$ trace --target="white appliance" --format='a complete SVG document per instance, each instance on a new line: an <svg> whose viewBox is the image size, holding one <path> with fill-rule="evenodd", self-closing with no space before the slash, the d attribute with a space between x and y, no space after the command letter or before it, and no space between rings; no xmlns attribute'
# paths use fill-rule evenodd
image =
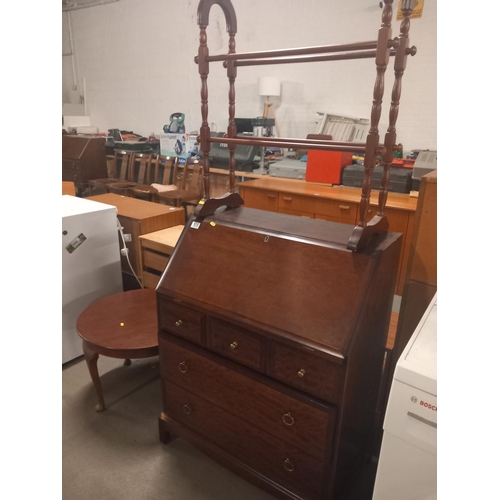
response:
<svg viewBox="0 0 500 500"><path fill-rule="evenodd" d="M437 293L431 302L397 363L392 384L384 422L384 432L374 488L373 500L437 500Z"/></svg>
<svg viewBox="0 0 500 500"><path fill-rule="evenodd" d="M81 312L92 302L102 297L123 291L116 207L83 198L63 194L62 199L62 360L63 364L83 354L82 342L76 331L76 321Z"/></svg>

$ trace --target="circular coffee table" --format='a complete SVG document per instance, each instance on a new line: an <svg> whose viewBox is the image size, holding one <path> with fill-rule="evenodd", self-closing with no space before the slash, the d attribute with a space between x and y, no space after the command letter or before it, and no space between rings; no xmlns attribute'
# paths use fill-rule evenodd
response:
<svg viewBox="0 0 500 500"><path fill-rule="evenodd" d="M154 289L139 289L119 293L100 299L90 304L80 315L77 320L76 329L83 341L83 349L88 368L97 393L98 403L95 411L105 411L105 406L102 388L97 367L97 361L100 355L121 359L125 359L125 365L130 365L130 359L146 358L158 355L157 312L156 303L156 293Z"/></svg>

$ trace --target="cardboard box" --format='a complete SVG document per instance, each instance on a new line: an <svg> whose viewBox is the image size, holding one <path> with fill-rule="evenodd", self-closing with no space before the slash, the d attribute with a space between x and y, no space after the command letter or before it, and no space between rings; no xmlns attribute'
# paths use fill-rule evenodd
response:
<svg viewBox="0 0 500 500"><path fill-rule="evenodd" d="M167 156L176 156L184 159L198 156L199 149L199 145L197 142L197 137L195 134L175 133L162 133L160 136L160 154Z"/></svg>

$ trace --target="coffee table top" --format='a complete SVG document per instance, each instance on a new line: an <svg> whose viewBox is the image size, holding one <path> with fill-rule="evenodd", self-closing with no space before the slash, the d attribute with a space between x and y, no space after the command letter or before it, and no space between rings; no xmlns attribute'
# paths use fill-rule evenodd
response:
<svg viewBox="0 0 500 500"><path fill-rule="evenodd" d="M91 303L80 315L77 320L76 329L81 338L88 343L95 352L112 357L125 358L144 358L158 354L158 346L156 293L154 289L139 289L119 293L108 296Z"/></svg>

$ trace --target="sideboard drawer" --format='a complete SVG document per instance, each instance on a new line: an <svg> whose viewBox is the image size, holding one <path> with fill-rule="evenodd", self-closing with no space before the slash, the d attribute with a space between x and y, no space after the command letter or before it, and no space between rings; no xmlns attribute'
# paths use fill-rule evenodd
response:
<svg viewBox="0 0 500 500"><path fill-rule="evenodd" d="M143 269L148 268L163 272L169 260L169 256L161 254L158 252L142 248L142 263Z"/></svg>
<svg viewBox="0 0 500 500"><path fill-rule="evenodd" d="M265 339L258 335L245 329L215 318L209 317L207 321L207 347L213 351L244 365L257 370L261 372L265 372Z"/></svg>
<svg viewBox="0 0 500 500"><path fill-rule="evenodd" d="M164 330L177 336L185 338L200 345L204 345L204 314L190 308L165 299L161 297L158 297L159 329Z"/></svg>
<svg viewBox="0 0 500 500"><path fill-rule="evenodd" d="M304 453L295 447L285 443L241 419L234 416L206 400L167 381L165 385L165 414L199 434L247 465L256 471L278 482L295 493L310 499L319 499L325 468L325 464Z"/></svg>
<svg viewBox="0 0 500 500"><path fill-rule="evenodd" d="M271 341L269 345L268 374L274 378L310 394L331 402L337 402L342 390L343 380L342 367L334 363L310 353L277 342Z"/></svg>
<svg viewBox="0 0 500 500"><path fill-rule="evenodd" d="M324 460L328 445L327 438L329 426L334 426L335 410L325 405L297 399L276 389L209 359L160 336L160 363L162 377L191 392L209 401L217 406L283 441L287 442L320 460Z"/></svg>
<svg viewBox="0 0 500 500"><path fill-rule="evenodd" d="M294 195L286 193L279 193L279 207L280 213L284 209L292 210L300 212L305 212L310 213L312 217L315 212L316 205L316 201L315 199L298 195Z"/></svg>
<svg viewBox="0 0 500 500"><path fill-rule="evenodd" d="M324 200L318 199L315 214L315 218L333 221L343 223L349 223L356 224L357 212L358 207L356 203L333 200Z"/></svg>

